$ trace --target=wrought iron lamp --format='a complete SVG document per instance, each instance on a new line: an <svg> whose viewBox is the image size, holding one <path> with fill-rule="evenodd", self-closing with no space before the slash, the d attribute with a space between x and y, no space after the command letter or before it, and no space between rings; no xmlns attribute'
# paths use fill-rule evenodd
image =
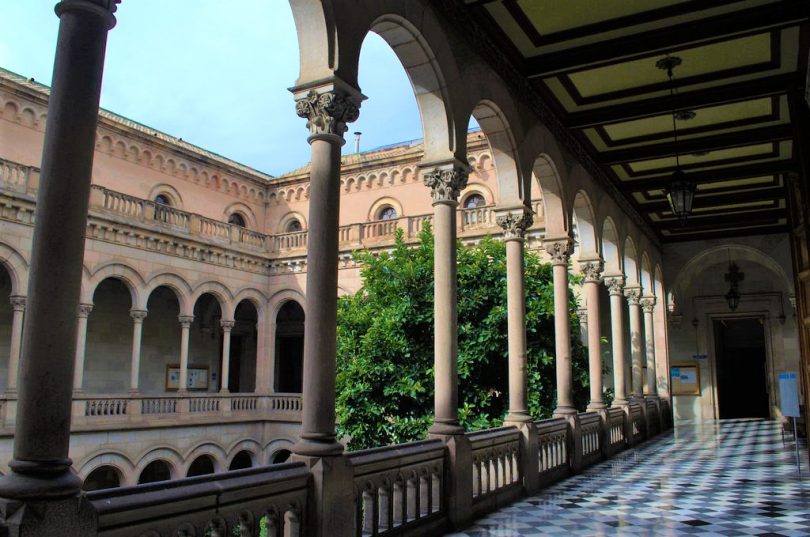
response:
<svg viewBox="0 0 810 537"><path fill-rule="evenodd" d="M729 308L732 312L738 308L741 296L739 292L739 282L744 280L744 273L740 272L739 267L733 261L729 261L728 271L725 275L725 281L730 283L730 288L725 297L727 301Z"/></svg>
<svg viewBox="0 0 810 537"><path fill-rule="evenodd" d="M686 176L680 167L678 146L677 127L677 120L687 120L695 117L695 113L691 111L683 111L679 112L675 110L673 72L674 68L682 63L682 58L675 56L668 56L656 61L656 67L666 71L669 80L672 111L672 120L676 166L671 180L665 190L666 196L673 213L683 226L692 209L696 187Z"/></svg>

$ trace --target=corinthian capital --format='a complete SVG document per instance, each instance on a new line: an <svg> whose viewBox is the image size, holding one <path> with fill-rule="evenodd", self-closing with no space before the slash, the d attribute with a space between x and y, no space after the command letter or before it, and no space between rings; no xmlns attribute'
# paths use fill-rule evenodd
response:
<svg viewBox="0 0 810 537"><path fill-rule="evenodd" d="M640 300L640 303L643 310L646 313L652 314L654 311L654 307L656 303L656 298L652 296L648 296L650 297L645 297Z"/></svg>
<svg viewBox="0 0 810 537"><path fill-rule="evenodd" d="M220 320L220 325L224 332L229 332L233 329L235 325L235 321L233 320Z"/></svg>
<svg viewBox="0 0 810 537"><path fill-rule="evenodd" d="M564 238L562 239L550 240L542 242L546 251L551 258L553 265L567 265L572 251L573 243L570 238Z"/></svg>
<svg viewBox="0 0 810 537"><path fill-rule="evenodd" d="M468 172L459 168L447 169L441 169L437 168L432 171L425 173L423 179L425 185L431 188L432 193L433 203L457 203L460 191L467 186Z"/></svg>
<svg viewBox="0 0 810 537"><path fill-rule="evenodd" d="M628 301L628 305L639 305L641 297L641 288L637 287L628 287L624 289L624 294Z"/></svg>
<svg viewBox="0 0 810 537"><path fill-rule="evenodd" d="M144 321L148 314L148 311L146 310L130 309L130 315L135 323L139 323Z"/></svg>
<svg viewBox="0 0 810 537"><path fill-rule="evenodd" d="M77 317L87 318L91 312L93 308L93 304L84 303L80 303L77 308Z"/></svg>
<svg viewBox="0 0 810 537"><path fill-rule="evenodd" d="M27 300L25 296L16 295L12 295L10 298L10 302L13 311L22 312L25 308Z"/></svg>
<svg viewBox="0 0 810 537"><path fill-rule="evenodd" d="M521 212L509 213L496 216L496 222L504 231L503 237L504 241L523 239L526 231L533 223L533 217L530 211L525 210Z"/></svg>
<svg viewBox="0 0 810 537"><path fill-rule="evenodd" d="M298 116L307 119L307 127L312 135L318 135L329 134L341 136L348 130L347 124L356 121L359 116L359 106L340 92L330 91L321 93L311 90L306 97L296 101L296 112Z"/></svg>
<svg viewBox="0 0 810 537"><path fill-rule="evenodd" d="M615 295L622 296L624 287L624 277L620 276L613 276L609 277L605 277L604 282L608 289L610 295Z"/></svg>
<svg viewBox="0 0 810 537"><path fill-rule="evenodd" d="M600 281L601 275L604 269L604 263L600 260L591 260L578 263L580 270L584 277L585 283L590 282L597 283Z"/></svg>

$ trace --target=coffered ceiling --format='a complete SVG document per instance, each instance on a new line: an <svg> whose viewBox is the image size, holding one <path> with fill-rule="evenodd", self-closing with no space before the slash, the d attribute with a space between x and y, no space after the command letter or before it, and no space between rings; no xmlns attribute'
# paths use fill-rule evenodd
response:
<svg viewBox="0 0 810 537"><path fill-rule="evenodd" d="M793 106L807 106L801 98L810 47L810 0L464 0L468 10L540 93L604 171L662 239L668 241L784 231L788 224L784 174L796 168L794 154L796 130L790 119ZM664 191L674 170L676 149L684 172L697 186L693 212L683 226L669 209ZM674 98L666 72L656 67L656 62L667 55L680 57L683 63L674 69ZM677 121L678 141L674 141L671 110L693 112Z"/></svg>

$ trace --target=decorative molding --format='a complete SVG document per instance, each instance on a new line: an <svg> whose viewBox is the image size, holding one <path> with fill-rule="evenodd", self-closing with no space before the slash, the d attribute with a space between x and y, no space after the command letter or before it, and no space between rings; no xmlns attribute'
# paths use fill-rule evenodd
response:
<svg viewBox="0 0 810 537"><path fill-rule="evenodd" d="M80 303L77 308L77 316L81 318L87 318L93 309L93 304L84 303Z"/></svg>
<svg viewBox="0 0 810 537"><path fill-rule="evenodd" d="M460 191L466 187L468 179L469 172L460 168L446 169L437 168L430 172L426 172L423 177L424 184L431 189L432 196L434 204L441 203L448 203L457 204Z"/></svg>
<svg viewBox="0 0 810 537"><path fill-rule="evenodd" d="M572 251L573 241L569 238L543 241L543 244L546 251L551 258L553 265L567 265L569 261Z"/></svg>
<svg viewBox="0 0 810 537"><path fill-rule="evenodd" d="M27 298L26 296L12 295L10 298L10 302L13 311L18 312L23 312L25 309Z"/></svg>
<svg viewBox="0 0 810 537"><path fill-rule="evenodd" d="M220 325L223 331L225 332L229 332L234 328L235 324L236 324L234 320L220 320Z"/></svg>
<svg viewBox="0 0 810 537"><path fill-rule="evenodd" d="M134 323L142 323L147 316L148 312L149 311L145 310L131 309L130 312L130 317L133 319Z"/></svg>
<svg viewBox="0 0 810 537"><path fill-rule="evenodd" d="M298 116L307 119L307 126L312 136L329 134L342 137L348 129L347 124L356 121L359 116L359 105L343 94L333 91L329 91L321 93L311 90L305 98L296 101L296 112Z"/></svg>
<svg viewBox="0 0 810 537"><path fill-rule="evenodd" d="M600 260L583 261L579 263L579 268L584 277L585 283L600 283L602 273L604 270L604 262Z"/></svg>
<svg viewBox="0 0 810 537"><path fill-rule="evenodd" d="M496 216L496 224L504 230L503 237L503 241L517 240L521 240L525 237L525 232L533 223L533 215L526 210L521 213L512 213Z"/></svg>
<svg viewBox="0 0 810 537"><path fill-rule="evenodd" d="M639 306L641 299L641 292L642 292L640 287L626 287L624 291L624 295L627 299L629 305L634 306Z"/></svg>
<svg viewBox="0 0 810 537"><path fill-rule="evenodd" d="M183 328L189 328L193 322L194 320L194 316L192 315L179 315L178 318L179 322Z"/></svg>
<svg viewBox="0 0 810 537"><path fill-rule="evenodd" d="M644 312L648 314L654 314L654 309L656 302L656 297L645 297L640 300L641 306Z"/></svg>
<svg viewBox="0 0 810 537"><path fill-rule="evenodd" d="M623 292L624 288L625 280L623 276L611 276L605 277L603 279L604 284L608 287L609 293L612 296L623 296Z"/></svg>

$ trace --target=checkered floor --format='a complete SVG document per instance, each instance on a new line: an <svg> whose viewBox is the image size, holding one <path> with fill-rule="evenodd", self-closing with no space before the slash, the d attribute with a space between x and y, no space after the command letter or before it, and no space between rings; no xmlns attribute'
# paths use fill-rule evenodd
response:
<svg viewBox="0 0 810 537"><path fill-rule="evenodd" d="M478 520L467 530L451 537L608 536L768 536L810 536L810 472L807 467L808 453L803 445L801 452L803 484L799 481L796 470L794 445L789 434L784 447L778 423L759 420L728 420L682 425L671 432L544 490L540 493Z"/></svg>

